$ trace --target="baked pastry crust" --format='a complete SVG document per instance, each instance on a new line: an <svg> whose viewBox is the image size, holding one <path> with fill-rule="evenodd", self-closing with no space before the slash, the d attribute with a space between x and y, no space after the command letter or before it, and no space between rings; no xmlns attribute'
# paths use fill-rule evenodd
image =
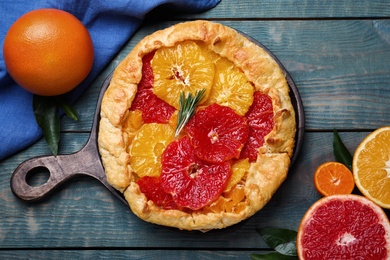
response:
<svg viewBox="0 0 390 260"><path fill-rule="evenodd" d="M287 175L294 147L296 126L295 114L289 95L289 88L285 76L276 61L263 49L233 29L221 24L199 20L177 24L166 29L158 31L142 39L114 71L110 84L103 98L101 108L101 117L98 140L99 150L105 170L108 182L115 188L123 193L133 212L143 220L157 224L188 230L204 230L224 228L237 223L251 216L261 209L272 197ZM129 163L130 157L124 124L142 76L142 58L147 54L162 47L171 47L182 41L199 41L204 43L209 49L233 62L245 75L254 86L255 90L267 94L271 97L274 111L274 129L264 138L264 145L260 148L256 162L251 163L244 183L245 195L245 208L237 213L219 212L215 213L211 212L205 213L201 211L186 212L179 210L165 210L157 206L144 195L136 182L137 178L133 172Z"/></svg>

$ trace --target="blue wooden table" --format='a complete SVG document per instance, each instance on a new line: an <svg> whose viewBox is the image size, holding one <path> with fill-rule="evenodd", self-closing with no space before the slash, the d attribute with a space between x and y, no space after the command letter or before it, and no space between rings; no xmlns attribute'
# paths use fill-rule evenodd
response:
<svg viewBox="0 0 390 260"><path fill-rule="evenodd" d="M147 223L139 219L123 204L94 179L85 177L72 180L63 186L48 198L36 203L27 203L15 198L10 189L10 176L19 164L32 157L51 154L43 140L0 162L0 259L23 258L41 259L116 258L163 259L190 258L206 259L227 258L249 259L250 253L266 253L270 250L256 231L257 227L273 226L297 230L301 219L308 208L320 197L313 184L313 172L322 162L334 160L332 144L334 127L338 132L351 153L368 133L379 127L390 124L390 2L383 0L326 1L322 0L299 1L289 0L223 0L213 10L195 15L164 15L156 11L152 12L140 29L77 102L74 106L80 118L79 123L63 117L59 154L68 154L78 151L85 145L90 133L98 95L104 80L140 39L153 32L184 20L206 19L221 23L246 33L262 43L278 57L292 76L302 97L306 119L304 142L298 158L289 172L289 176L265 208L243 223L226 229L207 233L182 231ZM37 175L37 182L46 177Z"/></svg>

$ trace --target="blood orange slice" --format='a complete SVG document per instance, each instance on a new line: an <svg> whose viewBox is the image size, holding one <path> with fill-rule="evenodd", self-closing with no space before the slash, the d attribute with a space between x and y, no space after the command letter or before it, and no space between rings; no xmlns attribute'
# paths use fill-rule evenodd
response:
<svg viewBox="0 0 390 260"><path fill-rule="evenodd" d="M137 93L130 109L132 111L137 110L137 109L141 111L143 120L146 123L161 123L163 124L168 122L175 110L175 108L171 106L156 96L151 89L142 89L137 91Z"/></svg>
<svg viewBox="0 0 390 260"><path fill-rule="evenodd" d="M274 126L272 100L268 95L258 92L254 92L254 100L251 106L245 116L248 120L249 130L249 135L248 140L241 152L240 158L249 158L250 162L256 161L258 153L258 149L264 144L264 137L272 130Z"/></svg>
<svg viewBox="0 0 390 260"><path fill-rule="evenodd" d="M208 163L200 159L196 156L192 145L188 136L182 138L174 141L167 146L162 156L162 172L160 176L161 185L165 192L172 194L174 200L178 206L189 208L193 210L197 210L215 201L225 188L231 173L231 167L230 162L225 162L217 164Z"/></svg>
<svg viewBox="0 0 390 260"><path fill-rule="evenodd" d="M196 155L203 160L214 163L218 163L239 157L241 150L247 140L249 131L246 119L243 117L236 114L234 110L228 107L213 104L202 110L199 110L186 126L186 130L191 139L191 142L195 149Z"/></svg>
<svg viewBox="0 0 390 260"><path fill-rule="evenodd" d="M350 195L334 195L322 198L311 206L302 219L298 232L297 241L297 247L299 259L305 260L312 259L389 259L390 255L390 226L389 221L383 210L377 205L363 196L348 194Z"/></svg>
<svg viewBox="0 0 390 260"><path fill-rule="evenodd" d="M171 195L172 194L165 193L160 183L159 177L155 177L145 176L138 180L137 184L139 185L141 191L147 198L149 200L153 201L156 205L161 207L165 209L176 209L178 208Z"/></svg>

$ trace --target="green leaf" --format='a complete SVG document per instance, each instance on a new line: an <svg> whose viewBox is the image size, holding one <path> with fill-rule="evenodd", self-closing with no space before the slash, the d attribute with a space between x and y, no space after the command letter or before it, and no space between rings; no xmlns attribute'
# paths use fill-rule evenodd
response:
<svg viewBox="0 0 390 260"><path fill-rule="evenodd" d="M298 259L297 257L284 255L277 252L271 252L273 253L265 254L251 254L250 256L252 260L287 260Z"/></svg>
<svg viewBox="0 0 390 260"><path fill-rule="evenodd" d="M296 240L297 232L292 230L279 228L265 227L257 229L260 234L268 246L272 248L278 252L283 255L292 256L297 256L296 244Z"/></svg>
<svg viewBox="0 0 390 260"><path fill-rule="evenodd" d="M345 146L337 132L335 128L333 131L333 146L334 154L336 161L337 161L343 164L352 171L352 156L348 150Z"/></svg>
<svg viewBox="0 0 390 260"><path fill-rule="evenodd" d="M58 102L61 108L67 116L75 121L78 121L78 116L76 112L70 104L62 100L59 100Z"/></svg>
<svg viewBox="0 0 390 260"><path fill-rule="evenodd" d="M46 97L34 95L33 100L33 108L36 121L42 130L45 139L53 155L57 157L58 149L58 145L60 137L60 119L58 113L58 104L50 97Z"/></svg>

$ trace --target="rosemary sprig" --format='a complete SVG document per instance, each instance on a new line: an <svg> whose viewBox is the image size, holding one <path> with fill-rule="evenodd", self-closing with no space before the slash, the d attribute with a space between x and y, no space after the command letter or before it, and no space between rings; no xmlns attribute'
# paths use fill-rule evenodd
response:
<svg viewBox="0 0 390 260"><path fill-rule="evenodd" d="M195 114L195 110L198 104L203 98L205 94L206 89L201 89L203 90L197 91L193 96L192 93L189 93L186 98L185 95L184 91L181 93L179 102L180 108L178 114L178 120L176 129L175 133L175 137L177 137L191 117Z"/></svg>

